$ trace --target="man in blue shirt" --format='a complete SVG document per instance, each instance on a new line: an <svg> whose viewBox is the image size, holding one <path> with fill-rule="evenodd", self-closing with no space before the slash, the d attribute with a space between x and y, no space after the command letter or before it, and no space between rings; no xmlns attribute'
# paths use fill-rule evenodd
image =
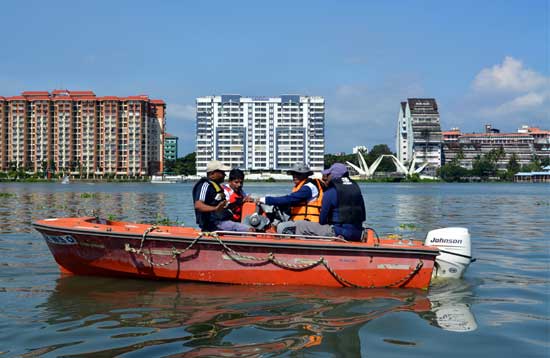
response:
<svg viewBox="0 0 550 358"><path fill-rule="evenodd" d="M285 234L294 233L295 229L294 221L299 220L305 220L315 222L319 222L319 218L324 185L319 179L308 178L314 173L307 165L300 163L295 165L286 172L292 176L294 185L291 193L285 196L275 197L268 196L257 199L261 203L290 209L290 221L283 222L277 225L277 232Z"/></svg>
<svg viewBox="0 0 550 358"><path fill-rule="evenodd" d="M366 212L363 198L359 187L354 181L349 178L349 174L346 166L341 163L335 163L330 168L323 171L322 174L327 176L328 187L323 196L319 223L315 223L307 221L296 221L296 234L302 235L325 236L340 236L349 241L360 241L363 233L362 223L366 218Z"/></svg>

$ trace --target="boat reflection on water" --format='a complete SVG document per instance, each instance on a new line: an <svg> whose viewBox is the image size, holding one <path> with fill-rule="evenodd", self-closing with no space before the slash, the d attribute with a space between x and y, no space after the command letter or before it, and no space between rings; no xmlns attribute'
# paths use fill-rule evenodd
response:
<svg viewBox="0 0 550 358"><path fill-rule="evenodd" d="M200 356L281 354L306 348L349 355L360 355L361 339L358 331L370 321L399 312L413 312L433 326L452 331L461 332L474 330L478 327L467 303L472 295L464 281L454 281L453 285L437 284L429 293L418 290L394 289L365 289L312 287L244 286L126 280L96 277L68 276L58 279L56 288L43 306L50 339L39 351L55 351L57 355L75 355L87 353L117 355L132 352L155 355L159 352L177 352L177 356Z"/></svg>
<svg viewBox="0 0 550 358"><path fill-rule="evenodd" d="M427 319L434 325L447 331L462 332L473 331L477 329L477 323L471 310L469 302L473 295L467 283L461 280L442 280L431 287L428 297L431 303L430 313L435 316Z"/></svg>

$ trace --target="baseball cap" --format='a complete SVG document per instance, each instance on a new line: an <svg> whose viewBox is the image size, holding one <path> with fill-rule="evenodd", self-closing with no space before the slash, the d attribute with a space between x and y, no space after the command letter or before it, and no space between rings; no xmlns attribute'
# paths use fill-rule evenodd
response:
<svg viewBox="0 0 550 358"><path fill-rule="evenodd" d="M340 178L348 174L348 171L347 166L341 163L334 163L331 167L327 169L322 171L323 176L324 175L332 175L332 178L335 179Z"/></svg>
<svg viewBox="0 0 550 358"><path fill-rule="evenodd" d="M228 166L217 160L213 160L207 163L206 171L207 173L215 171L227 171L231 169L232 168Z"/></svg>

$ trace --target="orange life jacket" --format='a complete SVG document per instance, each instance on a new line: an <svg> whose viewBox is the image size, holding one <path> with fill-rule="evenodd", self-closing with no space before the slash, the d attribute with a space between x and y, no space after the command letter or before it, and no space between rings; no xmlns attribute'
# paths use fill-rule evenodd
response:
<svg viewBox="0 0 550 358"><path fill-rule="evenodd" d="M228 207L226 207L230 210L231 216L231 221L241 222L242 214L242 208L244 201L244 197L243 192L237 192L228 185L222 185L226 196L226 200L228 200Z"/></svg>
<svg viewBox="0 0 550 358"><path fill-rule="evenodd" d="M309 178L302 181L296 186L293 188L292 192L298 191L301 187L307 183L313 183L317 188L319 193L317 197L309 202L305 202L298 206L293 206L291 209L291 216L290 220L294 221L301 220L306 220L319 223L323 194L323 185L319 179L309 179Z"/></svg>

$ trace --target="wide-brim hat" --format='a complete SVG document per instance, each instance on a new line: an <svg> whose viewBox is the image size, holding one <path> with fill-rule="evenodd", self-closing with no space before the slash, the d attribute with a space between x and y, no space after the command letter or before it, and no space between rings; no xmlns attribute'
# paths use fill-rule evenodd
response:
<svg viewBox="0 0 550 358"><path fill-rule="evenodd" d="M292 166L287 172L288 174L292 175L292 173L304 174L308 176L313 174L313 172L307 165L303 163L299 163Z"/></svg>
<svg viewBox="0 0 550 358"><path fill-rule="evenodd" d="M221 162L217 160L213 160L207 163L206 171L207 173L215 171L226 171L231 170L231 167L226 165Z"/></svg>

